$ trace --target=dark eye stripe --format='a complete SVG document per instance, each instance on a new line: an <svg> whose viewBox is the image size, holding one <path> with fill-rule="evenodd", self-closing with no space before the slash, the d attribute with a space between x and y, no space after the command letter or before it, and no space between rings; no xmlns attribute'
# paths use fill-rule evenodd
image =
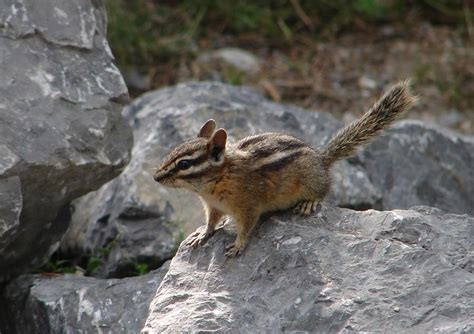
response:
<svg viewBox="0 0 474 334"><path fill-rule="evenodd" d="M197 157L193 159L183 159L186 160L192 165L190 166L196 166L208 160L208 158L207 154L203 154L203 155ZM178 164L169 171L171 173L175 173L182 169L178 167Z"/></svg>

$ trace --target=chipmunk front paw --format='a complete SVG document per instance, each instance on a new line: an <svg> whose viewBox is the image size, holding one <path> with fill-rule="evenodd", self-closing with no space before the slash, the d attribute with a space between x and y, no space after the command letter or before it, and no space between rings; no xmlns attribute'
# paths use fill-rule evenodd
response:
<svg viewBox="0 0 474 334"><path fill-rule="evenodd" d="M203 245L210 237L214 235L215 231L210 231L202 232L196 231L190 236L188 241L187 241L186 245L191 246L194 248L196 248L199 246Z"/></svg>
<svg viewBox="0 0 474 334"><path fill-rule="evenodd" d="M225 254L227 257L235 257L241 254L242 250L241 248L236 246L235 243L228 244L225 248L226 251Z"/></svg>

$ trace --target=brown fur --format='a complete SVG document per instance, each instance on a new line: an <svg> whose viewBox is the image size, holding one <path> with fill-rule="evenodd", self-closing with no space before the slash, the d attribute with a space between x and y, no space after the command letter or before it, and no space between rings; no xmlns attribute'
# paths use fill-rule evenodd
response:
<svg viewBox="0 0 474 334"><path fill-rule="evenodd" d="M402 82L393 87L360 119L341 130L323 150L310 148L298 139L288 135L276 133L268 133L245 138L235 143L228 143L225 130L221 129L215 131L215 123L212 119L205 123L199 132L198 137L180 145L169 153L164 162L154 175L155 180L167 186L176 187L183 187L197 193L203 201L206 212L207 228L203 234L195 233L189 239L187 243L196 247L205 242L213 233L218 222L226 215L232 216L237 226L237 237L234 243L228 246L227 256L237 256L245 247L250 233L263 213L297 207L300 212L310 214L316 207L315 203L323 200L329 191L331 182L330 168L335 161L353 154L358 146L368 141L389 125L412 105L415 99L409 92L408 82Z"/></svg>

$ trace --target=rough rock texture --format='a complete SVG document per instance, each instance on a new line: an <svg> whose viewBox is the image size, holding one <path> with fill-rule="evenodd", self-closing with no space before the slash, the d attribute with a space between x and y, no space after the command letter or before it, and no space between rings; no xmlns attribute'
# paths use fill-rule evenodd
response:
<svg viewBox="0 0 474 334"><path fill-rule="evenodd" d="M150 302L168 268L168 264L160 269L146 275L132 278L103 280L95 278L70 275L55 277L49 277L38 275L23 275L8 284L0 301L0 333L138 333L143 326L145 322Z"/></svg>
<svg viewBox="0 0 474 334"><path fill-rule="evenodd" d="M224 246L234 240L234 235L224 228L218 231L208 244L196 250L182 244L151 305L144 333L199 332L203 331L256 333L261 332L335 333L381 332L386 333L474 333L474 218L464 215L447 214L437 209L426 207L417 207L407 211L399 210L382 212L371 210L360 212L324 206L322 217L302 218L288 215L274 216L257 227L242 257L229 259L224 256Z"/></svg>
<svg viewBox="0 0 474 334"><path fill-rule="evenodd" d="M9 235L20 225L20 216L22 208L22 204L21 183L19 178L15 176L0 180L0 252L1 254L8 245Z"/></svg>
<svg viewBox="0 0 474 334"><path fill-rule="evenodd" d="M69 213L67 205L71 200L99 187L119 173L128 161L132 140L130 128L121 115L122 104L128 96L122 77L115 66L105 36L106 24L105 11L99 1L82 0L72 1L48 0L23 1L17 0L0 0L0 121L0 198L8 199L0 204L0 253L0 281L20 272L31 269L41 264L57 246L60 238L68 227L67 220Z"/></svg>
<svg viewBox="0 0 474 334"><path fill-rule="evenodd" d="M183 84L143 95L124 110L126 116L133 124L136 144L134 148L132 161L121 176L94 193L89 194L77 202L72 226L62 244L64 249L88 249L97 250L113 243L112 250L100 272L104 276L114 276L121 273L130 259L143 258L159 263L171 255L176 241L203 223L204 217L198 198L194 195L180 190L163 188L152 180L153 168L157 167L168 150L184 140L194 137L204 121L210 118L216 119L219 127L225 127L232 138L239 139L245 136L266 131L287 132L303 139L308 143L316 147L323 145L342 124L328 114L307 111L294 107L271 103L259 94L245 88L207 82ZM413 205L425 205L436 206L450 212L474 214L474 176L472 167L474 163L474 140L416 122L405 121L396 126L384 136L364 148L358 156L339 163L334 170L334 188L328 201L340 206L360 209L373 208L382 209L407 208Z"/></svg>
<svg viewBox="0 0 474 334"><path fill-rule="evenodd" d="M375 141L364 149L359 156L359 163L365 170L372 184L382 194L379 205L373 205L384 209L401 208L407 208L414 205L427 205L439 208L449 212L464 213L474 216L474 137L463 136L442 128L426 126L418 122L405 121L394 126L386 136Z"/></svg>

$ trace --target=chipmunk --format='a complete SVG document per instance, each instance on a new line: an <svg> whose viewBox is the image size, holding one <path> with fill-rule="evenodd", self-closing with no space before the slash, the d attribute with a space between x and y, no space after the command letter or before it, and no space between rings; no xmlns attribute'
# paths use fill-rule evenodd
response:
<svg viewBox="0 0 474 334"><path fill-rule="evenodd" d="M167 187L182 187L198 194L202 200L206 213L207 227L204 233L196 232L190 236L187 244L196 247L202 244L214 234L216 226L225 215L233 217L237 227L237 236L234 242L226 247L226 255L232 257L240 254L245 248L249 235L263 213L294 208L297 213L308 215L320 209L320 203L330 191L331 181L330 169L336 161L354 154L358 146L367 142L392 123L413 105L416 99L410 93L408 80L395 85L359 119L340 130L332 139L325 148L311 148L302 141L290 135L279 133L266 133L250 136L235 142L227 142L227 132L221 128L217 130L215 121L210 119L201 128L196 138L186 141L170 151L154 174L154 180Z"/></svg>

